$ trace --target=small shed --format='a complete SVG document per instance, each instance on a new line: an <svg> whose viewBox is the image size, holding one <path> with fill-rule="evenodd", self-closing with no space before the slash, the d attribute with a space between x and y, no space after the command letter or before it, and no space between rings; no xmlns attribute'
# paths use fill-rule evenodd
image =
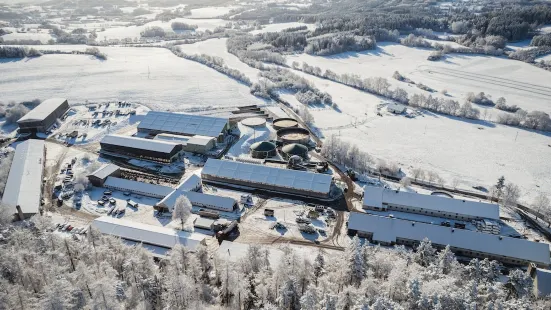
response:
<svg viewBox="0 0 551 310"><path fill-rule="evenodd" d="M210 231L213 230L215 220L207 218L199 217L194 220L194 227L196 228L208 230Z"/></svg>
<svg viewBox="0 0 551 310"><path fill-rule="evenodd" d="M392 113L395 114L401 114L405 112L406 110L406 106L401 104L391 103L387 106L387 110Z"/></svg>

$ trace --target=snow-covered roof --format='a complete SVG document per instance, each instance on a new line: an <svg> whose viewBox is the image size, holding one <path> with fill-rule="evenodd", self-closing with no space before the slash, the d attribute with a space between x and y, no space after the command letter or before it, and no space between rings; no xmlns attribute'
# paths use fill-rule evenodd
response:
<svg viewBox="0 0 551 310"><path fill-rule="evenodd" d="M179 144L185 145L189 144L206 146L215 138L213 137L197 135L193 136L185 136L173 134L162 133L155 136L154 140L168 141Z"/></svg>
<svg viewBox="0 0 551 310"><path fill-rule="evenodd" d="M104 184L105 187L112 187L131 192L147 193L155 197L163 197L167 195L174 190L173 188L156 184L153 184L119 178L113 177L107 177L107 178Z"/></svg>
<svg viewBox="0 0 551 310"><path fill-rule="evenodd" d="M105 165L104 165L92 173L91 176L94 176L100 179L104 179L111 175L120 169L121 168L113 164L107 164Z"/></svg>
<svg viewBox="0 0 551 310"><path fill-rule="evenodd" d="M92 227L99 230L101 233L116 236L128 240L168 248L173 248L176 244L181 244L186 247L194 249L201 243L206 236L201 234L179 231L169 228L145 224L132 221L119 219L108 216L103 216L92 221Z"/></svg>
<svg viewBox="0 0 551 310"><path fill-rule="evenodd" d="M44 120L47 117L63 104L67 99L63 98L52 98L44 101L37 106L17 121L17 122L38 121Z"/></svg>
<svg viewBox="0 0 551 310"><path fill-rule="evenodd" d="M221 160L209 158L205 164L201 175L207 175L230 180L236 180L254 183L258 183L277 187L290 188L319 193L329 194L332 178L330 175L301 171L277 168L263 165L250 164L241 162Z"/></svg>
<svg viewBox="0 0 551 310"><path fill-rule="evenodd" d="M2 202L12 208L14 214L17 213L16 205L20 206L22 213L38 213L40 204L41 194L41 187L43 171L44 157L44 141L40 140L30 139L19 144L16 149L2 198Z"/></svg>
<svg viewBox="0 0 551 310"><path fill-rule="evenodd" d="M209 143L215 138L207 136L196 135L192 137L191 136L187 143L189 144L205 146L209 144Z"/></svg>
<svg viewBox="0 0 551 310"><path fill-rule="evenodd" d="M157 205L167 208L170 210L173 208L176 201L178 197L182 195L186 196L190 201L192 205L197 206L202 206L206 207L213 206L217 209L221 209L227 211L232 211L236 203L235 199L228 197L219 196L208 194L191 191L174 190L159 202Z"/></svg>
<svg viewBox="0 0 551 310"><path fill-rule="evenodd" d="M448 198L442 196L428 195L411 192L407 192L385 188L372 186L364 186L364 198L363 205L368 206L381 208L383 203L420 208L427 210L433 210L442 212L457 213L465 216L494 219L499 220L499 205L481 202Z"/></svg>
<svg viewBox="0 0 551 310"><path fill-rule="evenodd" d="M135 137L118 135L107 135L99 142L102 144L107 144L125 147L144 150L151 151L166 153L171 153L178 144L176 143L166 141L158 140L147 139Z"/></svg>
<svg viewBox="0 0 551 310"><path fill-rule="evenodd" d="M197 217L194 221L194 225L198 227L210 227L214 224L215 220L207 218L201 217Z"/></svg>
<svg viewBox="0 0 551 310"><path fill-rule="evenodd" d="M537 267L536 271L536 275L537 281L533 282L536 286L535 288L538 292L538 296L546 296L551 295L551 270L542 269Z"/></svg>
<svg viewBox="0 0 551 310"><path fill-rule="evenodd" d="M196 174L192 174L178 185L175 190L184 191L191 191L199 186L201 182L201 178L197 175Z"/></svg>
<svg viewBox="0 0 551 310"><path fill-rule="evenodd" d="M427 237L433 244L446 245L457 248L475 251L492 255L506 256L515 259L520 259L547 266L550 264L550 252L549 245L542 243L538 243L525 240L461 229L456 229L448 227L379 216L371 215L364 213L352 212L349 217L348 228L359 231L373 233L373 241L386 242L395 242L397 238L420 241Z"/></svg>
<svg viewBox="0 0 551 310"><path fill-rule="evenodd" d="M149 111L147 114L138 126L138 130L142 129L190 135L200 135L212 137L218 137L225 127L229 119L206 116L177 113L154 111Z"/></svg>
<svg viewBox="0 0 551 310"><path fill-rule="evenodd" d="M392 103L388 104L387 109L394 111L398 111L403 112L407 109L406 108L404 105L401 104Z"/></svg>

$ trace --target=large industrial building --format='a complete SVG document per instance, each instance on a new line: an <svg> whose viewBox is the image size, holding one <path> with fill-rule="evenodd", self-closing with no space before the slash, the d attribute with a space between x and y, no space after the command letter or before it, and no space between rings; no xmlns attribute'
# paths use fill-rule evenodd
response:
<svg viewBox="0 0 551 310"><path fill-rule="evenodd" d="M237 201L232 198L213 195L197 192L201 187L201 179L196 175L191 175L188 179L184 180L179 186L163 198L160 202L155 205L155 209L159 211L167 212L167 211L171 212L177 199L181 196L186 196L190 201L193 206L201 207L219 211L232 212L237 205Z"/></svg>
<svg viewBox="0 0 551 310"><path fill-rule="evenodd" d="M16 149L2 198L2 202L6 207L10 208L12 213L22 220L31 216L39 212L41 197L43 172L45 160L45 150L44 141L40 140L30 139L19 144Z"/></svg>
<svg viewBox="0 0 551 310"><path fill-rule="evenodd" d="M119 155L150 161L165 163L169 163L176 160L182 150L182 146L178 144L166 141L146 139L128 136L116 135L106 135L100 142L101 148L101 152L108 155Z"/></svg>
<svg viewBox="0 0 551 310"><path fill-rule="evenodd" d="M191 137L179 135L169 134L164 133L156 135L154 139L162 141L167 141L181 145L183 151L202 154L206 154L216 146L216 138L212 137L196 135Z"/></svg>
<svg viewBox="0 0 551 310"><path fill-rule="evenodd" d="M102 233L118 237L132 244L138 244L160 256L165 256L169 250L178 244L180 244L191 250L195 250L200 244L204 244L204 240L206 235L175 230L170 228L144 224L132 221L123 220L107 216L103 216L94 220L91 225L92 229L95 229Z"/></svg>
<svg viewBox="0 0 551 310"><path fill-rule="evenodd" d="M419 194L420 193L407 192L380 187L369 186L365 186L364 191L363 208L378 211L385 211L389 210L409 213L413 213L437 217L442 217L458 220L489 219L499 220L499 205L481 202L448 198L442 196Z"/></svg>
<svg viewBox="0 0 551 310"><path fill-rule="evenodd" d="M44 101L17 121L21 133L34 133L39 132L44 133L54 125L57 119L61 118L69 109L69 105L66 99L60 98L53 98Z"/></svg>
<svg viewBox="0 0 551 310"><path fill-rule="evenodd" d="M513 238L442 226L399 219L372 215L364 213L352 212L349 217L348 228L348 234L366 238L372 242L387 245L402 244L400 245L415 246L427 237L436 248L443 248L449 245L452 251L459 255L481 259L486 258L513 265L526 265L531 262L541 266L550 266L550 250L548 244Z"/></svg>
<svg viewBox="0 0 551 310"><path fill-rule="evenodd" d="M328 198L331 189L332 179L331 175L321 174L302 171L284 169L260 165L214 159L208 159L201 173L203 181L216 182L244 186L289 194L319 198Z"/></svg>
<svg viewBox="0 0 551 310"><path fill-rule="evenodd" d="M152 135L156 135L162 133L168 133L187 136L204 136L216 138L218 142L223 142L225 136L229 128L229 120L224 118L168 112L150 111L145 116L138 126L138 132L145 133Z"/></svg>
<svg viewBox="0 0 551 310"><path fill-rule="evenodd" d="M106 164L101 167L95 171L91 174L87 176L90 183L94 186L99 187L103 187L105 182L108 177L119 177L120 175L120 167L117 166L113 164Z"/></svg>
<svg viewBox="0 0 551 310"><path fill-rule="evenodd" d="M113 177L110 176L106 178L103 187L113 190L116 190L124 192L128 192L149 197L158 198L163 198L172 192L173 188L161 185L142 182Z"/></svg>

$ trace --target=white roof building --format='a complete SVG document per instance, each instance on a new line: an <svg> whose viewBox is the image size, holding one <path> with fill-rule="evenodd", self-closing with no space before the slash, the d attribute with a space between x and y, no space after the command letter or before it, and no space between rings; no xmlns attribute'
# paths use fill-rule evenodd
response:
<svg viewBox="0 0 551 310"><path fill-rule="evenodd" d="M52 98L43 101L37 106L17 121L19 122L36 121L40 121L46 118L67 101L67 99L63 98Z"/></svg>
<svg viewBox="0 0 551 310"><path fill-rule="evenodd" d="M119 170L121 168L116 165L112 164L109 163L102 166L95 171L91 174L89 175L96 177L100 179L104 179L108 177Z"/></svg>
<svg viewBox="0 0 551 310"><path fill-rule="evenodd" d="M228 119L207 116L178 113L154 111L149 111L145 116L138 126L138 131L153 132L162 132L187 135L197 135L213 137L218 137L226 128L228 124Z"/></svg>
<svg viewBox="0 0 551 310"><path fill-rule="evenodd" d="M449 244L453 251L460 255L472 257L487 257L491 259L499 260L509 264L524 265L531 262L541 266L550 266L550 250L548 244L478 232L462 229L458 229L442 226L372 215L364 213L352 212L349 217L348 228L350 233L358 232L360 236L372 235L368 236L375 242L387 244L408 244L421 241L426 237L435 245L443 247Z"/></svg>
<svg viewBox="0 0 551 310"><path fill-rule="evenodd" d="M20 207L22 213L27 217L39 212L41 196L42 180L44 164L45 148L43 140L30 139L19 144L16 149L2 198L2 202L12 209L14 215L18 213L16 206Z"/></svg>
<svg viewBox="0 0 551 310"><path fill-rule="evenodd" d="M277 168L263 165L250 164L234 161L221 160L209 158L203 168L202 172L202 179L205 180L221 181L233 184L263 188L275 191L281 191L290 193L325 197L329 194L332 181L331 175Z"/></svg>
<svg viewBox="0 0 551 310"><path fill-rule="evenodd" d="M172 211L173 208L178 197L182 196L186 196L190 201L193 206L197 206L220 211L231 212L233 211L236 205L237 201L233 198L214 195L190 191L175 190L168 195L159 202L156 206L164 208Z"/></svg>
<svg viewBox="0 0 551 310"><path fill-rule="evenodd" d="M130 180L119 178L109 176L104 183L104 187L111 189L122 191L126 191L150 197L158 198L162 198L166 196L171 193L174 189L173 188L156 184L153 184Z"/></svg>
<svg viewBox="0 0 551 310"><path fill-rule="evenodd" d="M138 149L157 152L167 153L171 153L178 144L172 142L160 140L147 139L129 136L117 135L107 135L99 142L102 144L106 144L124 147L129 148Z"/></svg>
<svg viewBox="0 0 551 310"><path fill-rule="evenodd" d="M364 186L363 208L367 209L371 208L383 210L387 208L399 211L419 213L435 216L441 216L462 219L490 219L499 220L499 205L481 202L466 200L454 199L441 196L420 194L412 192L407 192L380 187L370 186Z"/></svg>
<svg viewBox="0 0 551 310"><path fill-rule="evenodd" d="M107 216L103 216L92 221L92 228L99 230L101 233L116 236L128 241L144 244L144 245L164 248L168 251L178 244L182 245L193 250L196 249L199 244L203 243L206 236L202 234L192 233L182 231L178 231L171 228L162 227L140 223L132 221L119 219Z"/></svg>

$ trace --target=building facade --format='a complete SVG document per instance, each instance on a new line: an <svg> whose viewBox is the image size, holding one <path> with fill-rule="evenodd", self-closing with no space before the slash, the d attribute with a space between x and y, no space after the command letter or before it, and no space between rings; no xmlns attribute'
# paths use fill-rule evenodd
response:
<svg viewBox="0 0 551 310"><path fill-rule="evenodd" d="M63 98L53 98L44 101L24 116L17 121L21 133L36 133L38 132L43 133L47 131L56 123L57 119L62 118L65 113L69 110L69 105L67 100Z"/></svg>
<svg viewBox="0 0 551 310"><path fill-rule="evenodd" d="M135 137L116 135L106 135L100 142L101 152L106 155L129 157L149 161L161 163L170 163L176 161L179 157L180 152L182 151L182 146L178 144L165 141L139 138Z"/></svg>

